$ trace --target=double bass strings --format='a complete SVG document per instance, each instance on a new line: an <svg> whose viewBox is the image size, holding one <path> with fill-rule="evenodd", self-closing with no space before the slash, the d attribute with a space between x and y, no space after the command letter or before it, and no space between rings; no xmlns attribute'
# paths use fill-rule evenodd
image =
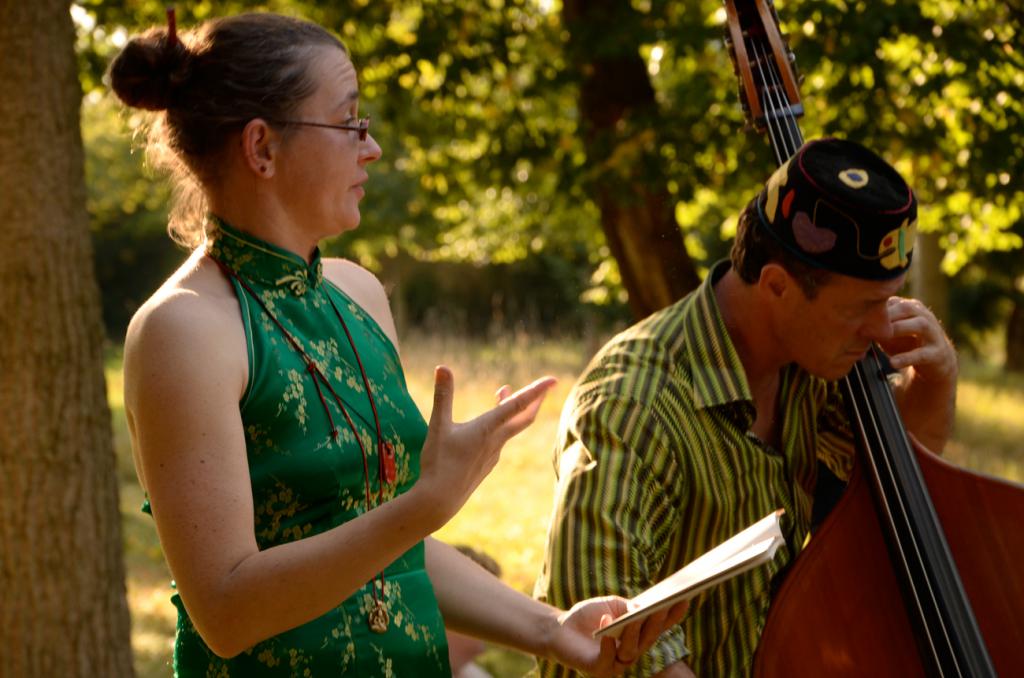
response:
<svg viewBox="0 0 1024 678"><path fill-rule="evenodd" d="M904 500L905 492L899 491L899 473L895 467L891 450L887 449L882 432L882 423L873 409L867 405L870 401L867 371L871 366L864 363L873 363L874 368L881 372L881 366L873 350L867 359L857 363L845 381L852 394L853 416L866 442L869 438L874 442L865 446L882 452L871 455L866 448L864 456L873 474L879 491L876 496L882 507L882 513L890 524L890 534L894 535L891 545L895 550L905 572L907 588L920 618L929 622L923 625L924 634L936 668L942 676L946 662L942 661L932 626L936 622L945 641L945 647L951 647L951 640L944 614L926 614L925 607L929 607L932 612L941 610L934 586L923 565L926 559L914 534L913 523L910 517L911 510ZM886 384L887 403L895 410L895 403L887 386L888 382L882 378L882 383ZM958 664L953 675L964 675ZM956 657L952 655L953 664L958 663Z"/></svg>
<svg viewBox="0 0 1024 678"><path fill-rule="evenodd" d="M925 624L925 638L936 667L944 675L943 668L951 661L956 675L964 675L954 652L944 662L932 634L936 632L944 637L946 648L952 647L950 634L944 614L925 614L925 606L936 612L940 607L934 584L924 565L926 559L914 531L910 511L897 487L900 477L890 454L870 455L872 470L880 487L879 498L896 539L893 544L906 572L909 591L921 618L936 622L937 629L933 629L931 624ZM802 140L795 116L784 96L782 78L769 47L750 35L749 48L755 57L761 88L761 101L766 127L778 165L784 164L798 149ZM881 423L869 407L862 408L855 406L854 415L865 437L872 436L877 449L884 449L884 438L881 434ZM858 362L852 374L857 379L845 378L852 392L859 391L857 402L868 403L870 397L867 391L866 367ZM888 393L889 404L895 408L892 394ZM872 354L876 366L881 369L876 357ZM914 576L915 569L919 576Z"/></svg>
<svg viewBox="0 0 1024 678"><path fill-rule="evenodd" d="M761 80L762 108L768 132L772 142L771 146L776 155L777 165L780 166L794 154L802 143L794 115L786 103L781 92L783 87L781 78L774 60L769 58L769 48L760 42L751 38L751 47L758 65L758 74Z"/></svg>

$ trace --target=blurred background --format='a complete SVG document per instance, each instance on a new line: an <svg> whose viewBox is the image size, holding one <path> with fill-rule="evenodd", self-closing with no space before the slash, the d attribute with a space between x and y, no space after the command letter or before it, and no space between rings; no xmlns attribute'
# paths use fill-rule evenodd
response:
<svg viewBox="0 0 1024 678"><path fill-rule="evenodd" d="M501 383L520 384L547 372L560 378L536 425L511 443L496 471L440 537L485 551L499 563L506 582L529 593L540 566L553 489L552 449L562 401L595 350L616 331L690 290L716 260L726 256L738 213L775 167L765 140L746 129L723 29L726 14L719 0L390 0L230 2L202 1L177 4L179 32L211 17L249 10L269 10L308 18L334 31L348 46L360 74L361 114L369 114L384 158L372 166L359 231L326 244L326 254L354 259L377 273L389 291L410 386L425 415L429 415L432 367L444 361L456 371L456 416L466 418L488 406ZM854 139L880 152L910 180L922 202L910 293L927 301L952 335L964 361L956 437L946 455L957 463L1020 482L1024 479L1024 166L1024 10L995 0L784 0L777 10L803 80L805 137L833 135ZM165 3L149 0L86 0L70 5L77 61L88 224L101 301L107 395L112 416L135 671L141 676L168 676L174 621L166 569L152 522L138 510L143 498L131 463L122 405L120 348L133 312L187 255L166 237L167 183L147 169L142 142L147 116L120 108L104 80L105 66L132 34L165 21ZM533 661L512 653L489 649L481 663L495 676L523 676Z"/></svg>

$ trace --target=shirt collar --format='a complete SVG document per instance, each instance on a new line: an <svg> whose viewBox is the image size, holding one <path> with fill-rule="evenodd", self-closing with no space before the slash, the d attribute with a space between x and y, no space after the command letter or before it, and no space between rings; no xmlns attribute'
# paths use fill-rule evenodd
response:
<svg viewBox="0 0 1024 678"><path fill-rule="evenodd" d="M233 227L218 217L211 215L211 219L216 226L207 242L206 248L209 253L234 271L245 280L265 287L285 289L297 298L305 295L309 290L318 288L322 282L322 266L320 249L315 248L311 262L307 263L304 258L295 253L274 245Z"/></svg>
<svg viewBox="0 0 1024 678"><path fill-rule="evenodd" d="M730 268L729 260L722 260L715 264L695 294L683 324L683 330L686 334L689 364L695 403L698 408L704 408L744 402L753 407L753 401L744 369L722 318L713 286Z"/></svg>

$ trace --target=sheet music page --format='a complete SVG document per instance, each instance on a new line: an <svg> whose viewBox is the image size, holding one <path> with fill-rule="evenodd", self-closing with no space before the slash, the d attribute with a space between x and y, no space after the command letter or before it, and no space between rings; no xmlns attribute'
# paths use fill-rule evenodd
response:
<svg viewBox="0 0 1024 678"><path fill-rule="evenodd" d="M646 617L661 609L692 597L713 585L771 560L780 545L785 543L779 524L783 510L779 509L702 555L668 577L632 598L630 602L631 611L596 632L595 637L607 635L617 638L625 624Z"/></svg>

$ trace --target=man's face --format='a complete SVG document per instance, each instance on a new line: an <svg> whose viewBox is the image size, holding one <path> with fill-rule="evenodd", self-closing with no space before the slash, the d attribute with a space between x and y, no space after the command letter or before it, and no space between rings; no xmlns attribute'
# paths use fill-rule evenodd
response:
<svg viewBox="0 0 1024 678"><path fill-rule="evenodd" d="M904 286L905 274L891 280L873 281L833 274L827 283L821 286L813 299L809 299L799 290L789 296L788 303L784 305L784 334L792 359L812 374L830 380L838 379L846 375L856 362L864 356L873 342L884 342L892 336L889 307L889 300Z"/></svg>

